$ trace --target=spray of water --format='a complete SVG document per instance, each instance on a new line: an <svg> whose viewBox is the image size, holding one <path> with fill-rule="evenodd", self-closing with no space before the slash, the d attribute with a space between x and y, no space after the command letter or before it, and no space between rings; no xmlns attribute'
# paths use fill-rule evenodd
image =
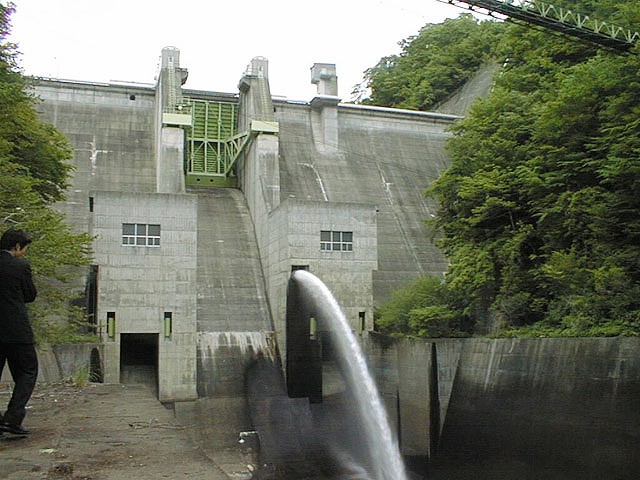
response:
<svg viewBox="0 0 640 480"><path fill-rule="evenodd" d="M370 478L377 480L407 480L406 473L396 440L391 431L386 413L376 386L368 370L365 359L359 344L349 325L345 316L336 300L324 283L311 273L303 270L293 272L292 280L299 286L301 298L311 303L319 321L328 329L334 332L334 340L341 370L356 397L358 411L366 438L370 468Z"/></svg>

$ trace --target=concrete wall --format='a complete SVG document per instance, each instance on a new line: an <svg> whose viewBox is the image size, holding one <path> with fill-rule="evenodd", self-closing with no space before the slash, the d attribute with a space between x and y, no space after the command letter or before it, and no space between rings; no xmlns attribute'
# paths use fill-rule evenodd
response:
<svg viewBox="0 0 640 480"><path fill-rule="evenodd" d="M34 93L43 100L37 107L42 120L52 123L68 138L73 150L71 163L74 168L70 187L67 192L67 201L58 205L59 209L65 213L70 224L79 230L86 231L89 217L89 199L91 191L104 190L131 192L152 192L156 190L156 172L154 158L154 111L155 95L153 89L136 86L73 82L47 80L37 83Z"/></svg>
<svg viewBox="0 0 640 480"><path fill-rule="evenodd" d="M198 199L197 298L197 326L198 392L200 397L242 397L246 384L244 373L249 363L259 354L273 359L276 354L275 342L256 239L246 200L239 190L227 188L211 189L190 189Z"/></svg>
<svg viewBox="0 0 640 480"><path fill-rule="evenodd" d="M79 343L77 344L51 345L47 344L37 346L37 350L39 366L38 373L38 382L51 383L76 379L87 374L86 381L99 381L102 371L102 356L103 348L101 344ZM0 382L12 382L8 366L0 374Z"/></svg>
<svg viewBox="0 0 640 480"><path fill-rule="evenodd" d="M400 443L405 455L428 455L431 447L431 472L438 478L468 478L633 479L640 473L640 461L635 451L640 440L640 338L520 339L408 340L398 341L372 336L367 343L368 362L390 409L399 415ZM435 387L428 385L429 353L432 343L437 349L440 435L436 440L430 424L434 419L429 392Z"/></svg>
<svg viewBox="0 0 640 480"><path fill-rule="evenodd" d="M120 380L121 334L138 333L157 334L159 362L156 369L160 379L159 396L161 400L181 400L195 398L196 352L196 295L195 291L197 255L197 198L192 195L182 195L112 192L95 192L90 233L96 237L94 260L99 267L98 276L99 293L97 315L100 324L107 325L107 312L115 312L116 324L115 335L112 339L103 328L102 335L105 345L105 382L116 382ZM122 246L122 223L161 224L160 247ZM164 312L172 312L173 330L168 338L164 333Z"/></svg>
<svg viewBox="0 0 640 480"><path fill-rule="evenodd" d="M446 260L429 239L433 233L424 222L436 212L436 203L424 197L424 192L448 164L444 144L449 136L447 129L458 117L338 104L336 111L337 144L328 144L313 126L317 111L309 105L275 103L276 117L280 125L280 194L282 199L289 198L326 203L365 204L377 208L378 268L374 274L373 293L374 303L378 305L388 299L391 291L405 285L420 274L439 274L447 269Z"/></svg>
<svg viewBox="0 0 640 480"><path fill-rule="evenodd" d="M334 294L354 331L361 331L360 318L361 312L367 322L366 328L372 328L372 280L371 273L377 266L376 229L376 211L368 205L308 202L288 199L269 215L269 238L262 255L270 299L279 300L271 303L276 333L280 342L281 353L286 347L285 329L286 295L287 283L293 268L305 268L320 278ZM320 230L353 231L353 251L321 251L320 246Z"/></svg>
<svg viewBox="0 0 640 480"><path fill-rule="evenodd" d="M484 465L482 478L494 478L499 472L527 468L531 472L537 472L539 478L622 479L638 478L640 467L637 447L640 443L640 339L635 338L580 339L472 340L464 343L440 444L439 462L445 466L451 464Z"/></svg>
<svg viewBox="0 0 640 480"><path fill-rule="evenodd" d="M274 330L283 352L286 285L292 267L306 266L323 280L335 294L356 332L373 328L373 307L388 298L390 292L420 274L443 272L447 264L429 240L430 233L423 222L436 207L421 194L447 164L443 145L449 135L445 129L458 117L339 104L337 95L320 95L308 103L271 101L266 59L256 58L240 84L240 128L251 129L253 119L279 124L278 133L251 132L251 141L236 165L244 202L221 196L215 200L231 206L229 210L202 207L211 203L198 193L198 216L194 223L193 213L184 213L180 167L181 131L163 121L166 89L175 83L177 99L183 94L216 100L218 93L180 91L178 83L161 80L156 86L118 85L40 80L35 91L43 100L41 111L44 120L52 121L69 138L73 148L75 172L68 200L60 206L76 229L86 230L91 220L103 236L97 240L95 264L100 265L98 319L103 323L106 311L116 311L119 328L126 324L127 332L154 333L160 328L158 318L168 307L165 281L172 262L184 267L178 288L192 292L177 299L176 307L190 313L196 301L195 321L191 313L174 316L174 324L184 323L185 344L174 349L167 359L181 358L176 368L161 371L168 384L182 385L171 395L161 388L163 398L188 396L193 381L176 373L192 365L185 359L199 343L201 391L236 391L244 372L237 371L235 384L219 380L227 374L222 371L204 379L204 369L218 370L235 361L223 355L207 355L212 344L222 349L219 333L247 339L255 335L270 339ZM191 242L197 232L198 252L194 257L192 242L181 252L170 247L164 254L153 253L131 259L122 255L118 229L123 222L160 223L179 227L182 220L190 225L178 240ZM353 231L355 249L351 252L320 251L320 230ZM106 343L107 380L118 381L119 336ZM137 220L126 220L136 193L150 209ZM164 281L145 283L160 268ZM88 206L92 197L96 209L93 220ZM233 232L219 237L209 235L223 230ZM205 230L212 240L202 242ZM196 342L194 321L200 334ZM238 248L215 248L224 245Z"/></svg>

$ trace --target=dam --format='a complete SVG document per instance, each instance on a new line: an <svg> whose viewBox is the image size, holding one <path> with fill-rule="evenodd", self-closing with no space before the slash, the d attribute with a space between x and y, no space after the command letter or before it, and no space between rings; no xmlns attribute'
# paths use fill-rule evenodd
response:
<svg viewBox="0 0 640 480"><path fill-rule="evenodd" d="M308 413L310 400L324 400L341 388L330 368L323 368L320 383L308 385L302 375L286 379L308 395L284 402L279 391L258 390L252 381L256 376L281 375L287 371L286 356L290 349L286 319L287 285L293 271L307 270L323 280L337 298L352 331L361 342L404 455L424 467L424 458L472 467L456 469L457 478L525 478L514 473L525 469L537 478L602 478L605 471L620 479L636 478L640 468L633 449L640 437L640 360L638 339L575 339L565 342L543 339L500 341L486 339L399 341L383 338L375 332L373 312L390 294L421 274L443 275L448 263L431 241L432 233L425 223L438 208L422 194L447 166L446 144L450 127L463 113L418 112L341 103L336 65L317 62L310 69L310 81L317 86L317 96L307 101L271 97L268 59L256 56L239 76L238 92L188 90L188 70L180 65L180 50L169 46L164 49L156 84L82 82L57 79L33 79L41 118L55 125L72 143L74 171L65 201L57 205L74 227L95 236L93 263L78 291L86 291L86 305L101 340L101 369L105 383L148 383L160 400L184 417L195 408L215 415L217 404L237 411L238 424L246 425L245 410L263 414L252 425L262 432L265 449L291 431L291 425L275 425L265 411L279 405L286 414ZM508 468L496 460L502 453L510 458ZM575 466L574 457L593 459ZM323 339L326 332L305 332Z"/></svg>
<svg viewBox="0 0 640 480"><path fill-rule="evenodd" d="M391 292L420 274L444 272L447 262L431 241L425 221L437 208L422 193L446 165L444 143L448 137L447 127L459 117L445 114L403 111L339 103L335 65L317 64L311 69L311 81L318 85L318 95L309 102L277 100L270 97L267 59L254 57L239 81L239 93L230 94L185 90L187 71L179 65L179 49L170 46L162 51L162 67L155 87L40 79L33 92L43 100L38 107L43 120L53 123L71 141L75 169L66 201L59 206L74 227L95 236L94 249L92 315L104 341L104 378L113 383L143 367L155 372L160 401L178 401L196 398L201 390L217 396L237 390L243 379L227 371L223 381L198 379L198 364L214 370L221 368L220 353L250 341L253 347L286 350L284 311L287 279L294 269L306 269L321 277L336 294L354 330L361 334L373 329L373 307L388 298ZM146 354L129 355L133 345L142 345Z"/></svg>

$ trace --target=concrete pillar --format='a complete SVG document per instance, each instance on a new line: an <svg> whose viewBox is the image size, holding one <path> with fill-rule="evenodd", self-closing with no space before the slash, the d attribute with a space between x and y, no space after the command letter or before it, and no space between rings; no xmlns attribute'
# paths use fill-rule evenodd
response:
<svg viewBox="0 0 640 480"><path fill-rule="evenodd" d="M335 64L321 63L315 63L311 69L311 83L317 85L317 92L319 96L331 96L338 97L338 78L336 72L336 68Z"/></svg>
<svg viewBox="0 0 640 480"><path fill-rule="evenodd" d="M338 115L337 106L339 102L336 69L335 64L316 63L311 69L311 82L317 85L317 91L318 95L312 99L311 103L312 111L311 123L314 141L317 150L322 153L335 153L339 151Z"/></svg>
<svg viewBox="0 0 640 480"><path fill-rule="evenodd" d="M274 109L268 81L268 60L263 57L256 57L251 60L239 83L240 96L239 101L239 131L249 132L252 138L252 142L238 165L238 173L241 187L247 200L253 220L260 218L278 206L280 189L278 124L275 120Z"/></svg>
<svg viewBox="0 0 640 480"><path fill-rule="evenodd" d="M181 128L163 126L160 131L158 158L156 174L157 188L157 193L185 193L184 157L185 131Z"/></svg>
<svg viewBox="0 0 640 480"><path fill-rule="evenodd" d="M275 118L269 84L268 73L268 60L263 57L254 57L249 64L240 81L238 87L240 92L239 109L239 123L238 127L239 131L250 131L252 121L270 122L274 122Z"/></svg>
<svg viewBox="0 0 640 480"><path fill-rule="evenodd" d="M183 127L191 124L191 116L184 108L181 88L187 79L188 73L186 69L180 68L179 61L179 50L175 47L166 47L162 50L161 67L156 88L156 180L158 193L185 193L184 165L184 132Z"/></svg>

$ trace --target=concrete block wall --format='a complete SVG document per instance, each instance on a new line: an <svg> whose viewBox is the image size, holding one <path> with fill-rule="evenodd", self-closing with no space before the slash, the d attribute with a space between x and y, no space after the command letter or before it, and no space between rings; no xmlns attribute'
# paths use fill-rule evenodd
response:
<svg viewBox="0 0 640 480"><path fill-rule="evenodd" d="M360 315L364 315L366 329L372 328L373 319L371 287L371 272L377 268L376 217L375 208L369 205L310 202L290 198L283 201L278 208L270 213L268 219L269 230L267 244L263 247L262 260L266 277L274 322L281 353L286 350L285 323L287 283L293 268L306 268L323 281L334 294L354 331L361 333ZM347 231L353 232L353 251L322 251L320 247L320 230Z"/></svg>
<svg viewBox="0 0 640 480"><path fill-rule="evenodd" d="M363 327L359 323L359 313L363 312L368 323L364 326L366 331L373 328L372 272L377 269L376 211L374 206L361 204L305 202L291 199L289 203L289 261L291 265L309 265L309 270L321 279L333 293L350 323L352 330L361 333ZM353 232L353 251L322 251L320 247L320 230Z"/></svg>
<svg viewBox="0 0 640 480"><path fill-rule="evenodd" d="M100 324L106 325L108 312L116 312L116 335L111 339L103 329L105 348L105 382L120 382L120 357L121 335L127 333L158 334L158 354L159 396L161 400L182 400L196 397L196 295L195 291L197 254L197 198L191 195L152 194L115 192L94 192L94 208L90 233L95 236L95 261L99 268L98 278L99 292L97 316ZM122 246L122 223L161 224L160 247ZM164 312L171 312L173 317L173 330L169 338L164 335Z"/></svg>

